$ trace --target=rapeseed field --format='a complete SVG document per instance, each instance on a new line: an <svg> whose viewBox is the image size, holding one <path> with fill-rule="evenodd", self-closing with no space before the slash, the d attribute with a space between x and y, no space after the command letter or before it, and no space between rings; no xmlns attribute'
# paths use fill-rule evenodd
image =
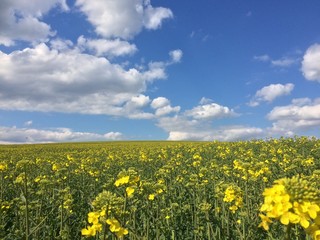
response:
<svg viewBox="0 0 320 240"><path fill-rule="evenodd" d="M21 239L132 239L136 240L161 239L165 240L228 239L320 239L320 140L314 138L297 137L287 138L230 142L142 142L109 142L20 145L0 145L0 239L6 240Z"/></svg>

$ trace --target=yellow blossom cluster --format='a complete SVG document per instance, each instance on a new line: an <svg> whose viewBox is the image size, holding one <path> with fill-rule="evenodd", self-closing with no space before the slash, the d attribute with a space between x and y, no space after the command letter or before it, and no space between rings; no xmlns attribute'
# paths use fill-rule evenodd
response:
<svg viewBox="0 0 320 240"><path fill-rule="evenodd" d="M82 235L85 236L89 237L90 236L95 236L97 232L103 231L102 230L102 225L99 221L99 217L102 215L98 212L89 212L88 215L88 223L92 225L90 226L89 226L81 231Z"/></svg>
<svg viewBox="0 0 320 240"><path fill-rule="evenodd" d="M298 176L295 176L291 178L285 178L275 181L274 184L271 188L266 188L263 193L264 197L264 202L259 210L266 214L259 214L262 221L259 226L268 231L270 223L272 223L272 219L277 219L284 225L300 224L308 234L310 234L315 239L320 239L320 190L311 182Z"/></svg>
<svg viewBox="0 0 320 240"><path fill-rule="evenodd" d="M233 212L231 213L235 213L243 204L242 192L240 188L232 185L227 187L224 193L224 197L222 201L233 204L228 208Z"/></svg>
<svg viewBox="0 0 320 240"><path fill-rule="evenodd" d="M128 197L132 197L135 191L140 180L140 177L135 170L131 169L130 169L126 171L121 171L118 175L118 177L114 184L117 187L119 187L123 185L126 186L126 194Z"/></svg>
<svg viewBox="0 0 320 240"><path fill-rule="evenodd" d="M118 213L122 211L120 209L123 204L123 200L119 197L112 193L108 191L104 191L98 195L92 203L93 207L94 207L94 211L88 213L88 223L90 224L88 227L81 230L82 235L86 237L96 236L99 233L105 228L108 223L110 233L116 235L120 239L125 235L129 233L127 229L121 225L120 221L113 215L118 215ZM105 230L103 234L107 233Z"/></svg>
<svg viewBox="0 0 320 240"><path fill-rule="evenodd" d="M7 168L7 164L3 162L0 162L0 172L3 171L5 171Z"/></svg>
<svg viewBox="0 0 320 240"><path fill-rule="evenodd" d="M109 226L110 231L114 233L115 233L118 238L122 238L123 236L129 234L128 229L127 229L123 227L121 227L121 225L117 219L113 218L111 219L107 219L106 222Z"/></svg>
<svg viewBox="0 0 320 240"><path fill-rule="evenodd" d="M118 238L121 238L129 233L127 229L121 226L120 222L117 219L113 218L109 218L104 221L106 214L104 210L100 212L89 212L88 215L88 224L92 224L86 228L82 229L81 233L83 234L81 235L88 237L92 236L96 236L97 232L101 232L103 227L102 222L108 223L110 232L114 233Z"/></svg>

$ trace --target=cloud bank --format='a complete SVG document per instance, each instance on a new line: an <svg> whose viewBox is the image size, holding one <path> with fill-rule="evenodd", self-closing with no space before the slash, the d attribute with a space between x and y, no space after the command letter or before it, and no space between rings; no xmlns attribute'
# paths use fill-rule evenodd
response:
<svg viewBox="0 0 320 240"><path fill-rule="evenodd" d="M100 134L84 132L75 132L70 129L66 128L62 128L46 130L42 130L30 128L3 127L0 127L1 139L0 144L17 143L26 143L24 142L33 143L41 143L64 142L77 142L94 141L121 140L123 137L122 133L118 132L109 132L104 134Z"/></svg>
<svg viewBox="0 0 320 240"><path fill-rule="evenodd" d="M287 135L291 135L295 132L305 129L319 128L320 124L320 99L318 98L314 100L307 98L300 99L293 99L291 104L286 106L278 106L272 109L272 111L267 115L268 119L274 122L271 130L281 132Z"/></svg>

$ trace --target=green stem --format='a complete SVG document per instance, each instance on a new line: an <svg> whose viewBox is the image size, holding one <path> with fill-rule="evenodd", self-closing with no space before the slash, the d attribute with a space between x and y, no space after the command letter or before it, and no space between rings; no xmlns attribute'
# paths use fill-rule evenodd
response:
<svg viewBox="0 0 320 240"><path fill-rule="evenodd" d="M290 223L287 227L286 225L285 238L284 240L290 240L290 235L292 227L292 226Z"/></svg>
<svg viewBox="0 0 320 240"><path fill-rule="evenodd" d="M60 216L60 236L62 234L63 228L63 207L64 209L63 199L62 199L60 207L61 207Z"/></svg>

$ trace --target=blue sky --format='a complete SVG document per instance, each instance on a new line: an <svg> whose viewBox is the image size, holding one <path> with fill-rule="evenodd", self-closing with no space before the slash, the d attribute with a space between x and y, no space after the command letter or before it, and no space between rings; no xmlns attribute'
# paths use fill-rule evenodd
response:
<svg viewBox="0 0 320 240"><path fill-rule="evenodd" d="M272 1L222 1L206 0L190 1L154 0L1 0L0 5L0 143L26 143L116 140L214 140L226 141L286 137L300 135L320 137L320 32L318 26L320 19L320 2L316 0L304 1L292 0Z"/></svg>

